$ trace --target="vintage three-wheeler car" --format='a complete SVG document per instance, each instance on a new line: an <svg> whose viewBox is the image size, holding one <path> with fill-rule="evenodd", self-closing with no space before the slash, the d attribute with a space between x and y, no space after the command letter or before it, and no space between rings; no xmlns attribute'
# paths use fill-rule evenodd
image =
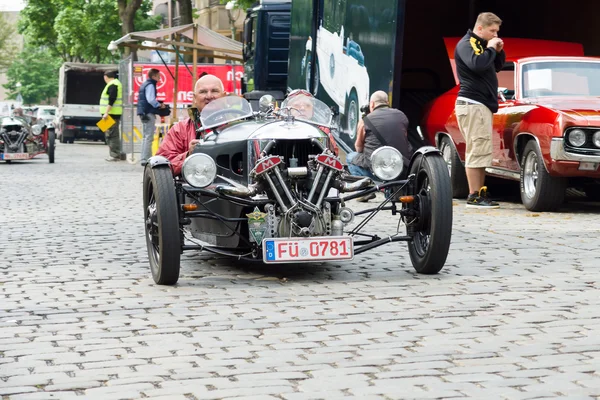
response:
<svg viewBox="0 0 600 400"><path fill-rule="evenodd" d="M422 147L415 151L406 168L400 151L386 145L372 154L372 170L377 179L350 175L341 160L333 153L329 130L336 129L330 109L319 100L306 96L312 106L308 109L297 107L299 96L286 99L278 109L267 95L260 100L260 111L254 112L246 99L236 96L228 96L212 101L199 114L198 135L200 142L184 162L181 175L174 176L169 161L161 156L152 156L145 168L143 182L143 203L148 254L153 279L157 284L173 285L180 276L180 256L183 251L203 251L240 260L278 264L283 263L340 262L351 260L358 254L385 244L402 241L407 242L410 258L417 273L437 274L445 264L449 248L452 226L452 195L447 165L435 147ZM350 200L376 192L383 192L384 201L374 207L354 212ZM380 226L370 223L379 211L389 212L399 220L391 232L383 234Z"/></svg>
<svg viewBox="0 0 600 400"><path fill-rule="evenodd" d="M0 160L10 163L14 160L28 160L40 154L48 154L48 159L50 163L54 163L55 153L55 133L53 124L46 124L46 123L30 125L25 118L18 116L0 116Z"/></svg>

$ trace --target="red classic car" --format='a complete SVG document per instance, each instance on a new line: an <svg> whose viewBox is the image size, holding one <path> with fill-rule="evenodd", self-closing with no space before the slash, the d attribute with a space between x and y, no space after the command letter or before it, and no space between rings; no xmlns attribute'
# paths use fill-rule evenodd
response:
<svg viewBox="0 0 600 400"><path fill-rule="evenodd" d="M573 187L583 190L591 199L600 200L600 58L584 57L581 45L571 43L516 39L504 39L508 62L499 74L499 109L493 119L493 165L486 169L486 174L520 181L522 203L531 211L546 211L555 210L563 203L566 187ZM454 105L459 89L458 85L436 99L427 106L421 126L428 140L441 150L450 172L454 197L466 197L468 189L464 166L465 141L458 127L454 109ZM454 47L459 38L446 39L449 56L453 58Z"/></svg>

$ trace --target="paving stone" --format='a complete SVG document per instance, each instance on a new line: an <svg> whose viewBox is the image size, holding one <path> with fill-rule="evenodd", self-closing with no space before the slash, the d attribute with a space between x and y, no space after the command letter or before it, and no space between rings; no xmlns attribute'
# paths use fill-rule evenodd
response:
<svg viewBox="0 0 600 400"><path fill-rule="evenodd" d="M172 288L153 284L148 265L141 203L142 169L130 163L105 163L107 148L103 144L83 142L57 146L57 162L50 167L42 155L34 161L0 166L3 195L0 242L0 395L12 399L59 399L77 397L88 399L149 398L190 399L333 399L353 397L364 399L462 399L598 398L600 394L600 316L597 262L598 214L600 203L569 201L557 213L532 213L514 201L503 201L500 210L466 210L462 200L454 200L452 244L445 268L437 276L416 275L404 244L390 244L355 257L352 262L278 266L250 265L204 254L183 253L180 282ZM379 232L396 230L397 217L379 214L370 225ZM352 201L346 204L359 211L370 205ZM41 199L45 201L23 202L22 198Z"/></svg>

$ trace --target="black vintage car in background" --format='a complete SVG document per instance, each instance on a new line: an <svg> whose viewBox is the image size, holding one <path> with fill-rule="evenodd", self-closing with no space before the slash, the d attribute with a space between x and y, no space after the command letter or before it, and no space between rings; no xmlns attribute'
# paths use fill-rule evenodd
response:
<svg viewBox="0 0 600 400"><path fill-rule="evenodd" d="M448 254L452 227L452 199L447 167L438 150L432 147L422 147L414 153L407 171L403 171L403 158L399 151L388 146L378 149L372 156L373 172L380 181L350 175L341 161L332 151L327 130L333 129L331 110L323 103L309 96L299 95L285 100L277 111L267 98L261 99L261 112L254 112L246 100L235 95L212 101L201 113L198 135L202 140L183 165L181 176L173 176L169 161L161 156L152 157L145 168L143 182L143 203L148 254L153 279L157 284L175 285L180 275L180 256L183 251L204 251L241 260L274 263L344 262L361 253L387 243L407 241L410 258L417 273L434 274L441 270ZM348 201L381 190L386 192L386 199L376 207L355 212ZM398 220L396 231L383 234L369 222L380 211L388 212ZM400 232L401 225L406 227L405 233ZM376 232L366 233L367 228Z"/></svg>

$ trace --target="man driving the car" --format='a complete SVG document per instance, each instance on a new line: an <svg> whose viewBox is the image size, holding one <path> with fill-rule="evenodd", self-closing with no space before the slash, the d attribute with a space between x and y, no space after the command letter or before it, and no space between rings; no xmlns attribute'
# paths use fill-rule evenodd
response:
<svg viewBox="0 0 600 400"><path fill-rule="evenodd" d="M173 175L179 175L183 164L187 156L191 155L196 145L200 142L196 137L196 129L200 121L194 121L189 117L173 125L162 142L156 154L167 158L171 163ZM200 112L211 102L226 95L222 81L217 77L213 75L207 74L198 79L195 85L193 106Z"/></svg>
<svg viewBox="0 0 600 400"><path fill-rule="evenodd" d="M314 104L312 98L305 95L301 96L297 96L293 97L287 102L287 106L291 107L290 114L296 118L306 119L309 120L313 118L314 110Z"/></svg>
<svg viewBox="0 0 600 400"><path fill-rule="evenodd" d="M319 122L314 118L315 98L311 93L302 89L296 89L289 93L285 101L285 107L290 107L290 114L295 118L317 122ZM329 127L319 125L318 128L328 136L331 145L331 149L335 155L338 155L339 151L338 147Z"/></svg>

